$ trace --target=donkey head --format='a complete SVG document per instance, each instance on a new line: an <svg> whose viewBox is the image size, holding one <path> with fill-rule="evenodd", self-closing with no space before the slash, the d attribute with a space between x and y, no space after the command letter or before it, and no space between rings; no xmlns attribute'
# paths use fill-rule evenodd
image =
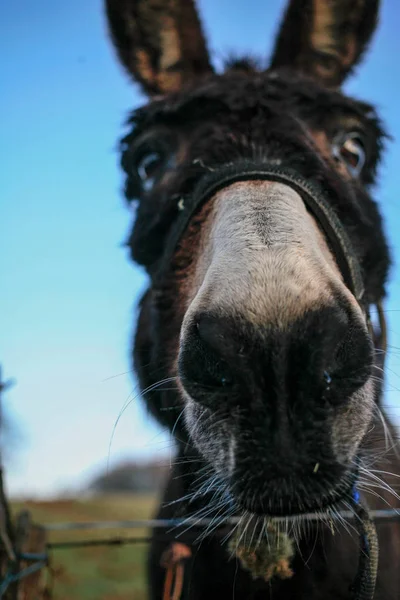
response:
<svg viewBox="0 0 400 600"><path fill-rule="evenodd" d="M129 241L132 258L147 269L151 284L142 301L134 353L136 368L143 388L172 377L178 386L147 395L150 410L188 447L196 448L235 505L257 513L284 514L300 513L333 504L351 490L361 446L378 399L373 380L374 350L368 328L369 307L382 299L389 265L388 251L377 206L370 195L384 135L373 107L343 95L338 88L362 57L377 22L378 0L293 0L289 3L268 70L245 58L228 62L224 74L214 73L192 0L107 0L110 31L121 62L148 95L151 102L131 115L130 131L122 141L122 165L126 175L126 199L137 202L136 220Z"/></svg>

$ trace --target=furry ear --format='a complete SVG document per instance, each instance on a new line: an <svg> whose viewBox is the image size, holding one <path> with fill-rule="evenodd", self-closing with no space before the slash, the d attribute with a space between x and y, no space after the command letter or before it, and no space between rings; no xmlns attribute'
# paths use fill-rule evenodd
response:
<svg viewBox="0 0 400 600"><path fill-rule="evenodd" d="M121 61L132 77L140 83L147 94L162 94L179 90L186 83L212 72L206 45L193 0L106 0L107 17L112 38Z"/></svg>
<svg viewBox="0 0 400 600"><path fill-rule="evenodd" d="M271 68L292 67L312 76L328 86L335 87L340 85L360 60L376 27L378 18L379 0L290 0L281 26L271 64Z"/></svg>

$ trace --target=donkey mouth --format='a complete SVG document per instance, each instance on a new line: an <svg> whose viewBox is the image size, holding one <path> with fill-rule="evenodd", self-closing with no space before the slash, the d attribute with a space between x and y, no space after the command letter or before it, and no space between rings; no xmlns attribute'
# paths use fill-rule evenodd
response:
<svg viewBox="0 0 400 600"><path fill-rule="evenodd" d="M306 492L304 488L289 494L283 491L287 485L281 484L280 489L275 489L268 494L268 492L260 493L256 493L250 490L239 494L234 494L235 500L239 510L244 510L258 516L277 518L284 518L300 516L304 516L311 513L323 514L336 512L340 506L343 508L343 502L350 501L353 495L357 479L356 470L346 474L338 484L333 488L328 486L324 489L313 490Z"/></svg>

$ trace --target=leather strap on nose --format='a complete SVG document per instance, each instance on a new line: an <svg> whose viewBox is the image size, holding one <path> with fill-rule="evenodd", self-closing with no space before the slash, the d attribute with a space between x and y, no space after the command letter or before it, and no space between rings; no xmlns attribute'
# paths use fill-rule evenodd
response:
<svg viewBox="0 0 400 600"><path fill-rule="evenodd" d="M170 236L167 245L159 270L160 275L168 269L177 245L184 233L193 215L214 195L223 188L233 183L241 181L264 180L279 182L286 184L299 193L310 213L314 216L325 235L337 262L345 283L360 304L363 305L364 286L362 279L360 266L349 238L341 222L328 202L324 193L318 186L308 181L295 171L287 168L276 167L271 165L256 165L249 163L229 165L206 175L199 183L193 194L188 198L182 199L179 204L180 215Z"/></svg>

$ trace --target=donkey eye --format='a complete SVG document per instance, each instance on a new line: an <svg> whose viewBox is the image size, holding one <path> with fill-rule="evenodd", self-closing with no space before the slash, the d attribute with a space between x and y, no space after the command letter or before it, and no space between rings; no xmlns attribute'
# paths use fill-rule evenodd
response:
<svg viewBox="0 0 400 600"><path fill-rule="evenodd" d="M127 176L125 192L128 200L139 200L142 196L147 194L157 185L168 170L176 167L177 153L179 146L179 140L176 135L168 132L158 130L139 135L136 138L131 132L121 143L121 165Z"/></svg>
<svg viewBox="0 0 400 600"><path fill-rule="evenodd" d="M135 167L137 175L140 180L142 188L146 191L149 191L164 172L167 161L164 152L153 150L149 150L141 155L137 161Z"/></svg>
<svg viewBox="0 0 400 600"><path fill-rule="evenodd" d="M334 157L345 165L349 172L354 177L358 177L360 174L364 166L366 157L365 152L364 145L359 133L353 132L351 133L342 134L334 140L332 149Z"/></svg>

